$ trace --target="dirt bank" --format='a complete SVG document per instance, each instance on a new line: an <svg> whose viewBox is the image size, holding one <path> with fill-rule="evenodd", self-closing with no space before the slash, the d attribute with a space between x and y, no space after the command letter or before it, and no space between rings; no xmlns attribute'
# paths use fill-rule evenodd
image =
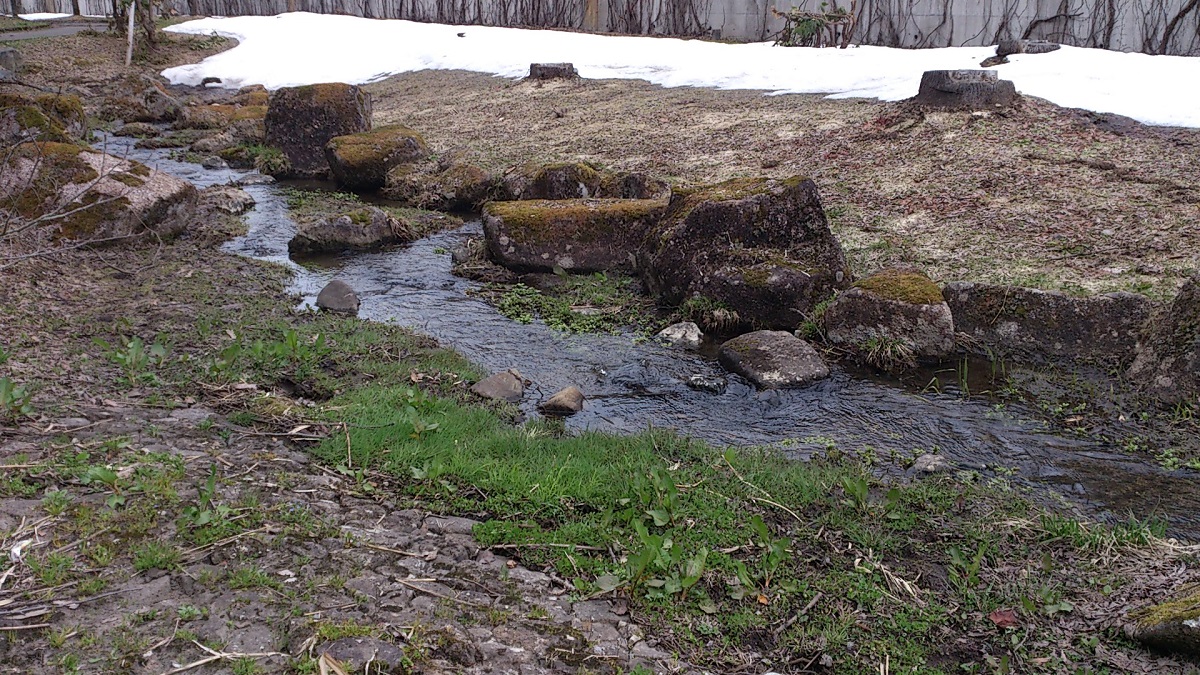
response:
<svg viewBox="0 0 1200 675"><path fill-rule="evenodd" d="M407 123L422 132L438 152L460 151L499 172L523 161L582 159L616 168L645 170L681 182L713 181L741 175L809 175L817 181L831 221L859 275L899 262L922 265L938 281L961 279L1002 282L1085 293L1132 290L1160 298L1173 295L1186 271L1200 264L1200 132L1097 123L1094 117L1030 98L1004 115L920 114L901 105L796 95L766 96L759 92L657 87L641 81L599 80L535 84L458 71L425 71L397 76L368 87L375 97L376 123Z"/></svg>

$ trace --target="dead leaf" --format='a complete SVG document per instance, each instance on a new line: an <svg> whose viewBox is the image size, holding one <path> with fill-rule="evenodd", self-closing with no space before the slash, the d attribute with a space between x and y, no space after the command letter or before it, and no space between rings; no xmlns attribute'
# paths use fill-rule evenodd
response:
<svg viewBox="0 0 1200 675"><path fill-rule="evenodd" d="M1019 625L1015 610L1011 609L998 609L989 614L989 618L998 628L1013 628Z"/></svg>
<svg viewBox="0 0 1200 675"><path fill-rule="evenodd" d="M768 605L770 601L768 597L763 594L758 594L757 599L758 603L764 605Z"/></svg>

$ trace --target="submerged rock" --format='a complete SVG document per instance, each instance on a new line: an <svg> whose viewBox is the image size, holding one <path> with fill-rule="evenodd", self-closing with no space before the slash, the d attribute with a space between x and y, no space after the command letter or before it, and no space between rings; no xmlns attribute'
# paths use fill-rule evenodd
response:
<svg viewBox="0 0 1200 675"><path fill-rule="evenodd" d="M561 390L539 405L539 409L544 413L554 415L569 415L582 411L584 402L584 393L577 387L572 385Z"/></svg>
<svg viewBox="0 0 1200 675"><path fill-rule="evenodd" d="M1128 616L1129 621L1125 628L1127 635L1153 649L1200 657L1200 585L1190 584L1183 587L1165 602L1133 611Z"/></svg>
<svg viewBox="0 0 1200 675"><path fill-rule="evenodd" d="M631 271L634 267L634 257L646 233L664 212L666 202L656 200L571 199L559 200L492 202L485 207L483 217L484 231L490 253L496 262L511 269L526 271L553 271L555 267L574 272L589 272L619 270Z"/></svg>
<svg viewBox="0 0 1200 675"><path fill-rule="evenodd" d="M666 305L679 305L689 299L731 309L743 326L794 329L815 306L851 282L842 248L829 229L814 182L798 177L784 180L760 178L734 180L711 186L675 192L663 220L648 233L639 256L639 268L651 291Z"/></svg>
<svg viewBox="0 0 1200 675"><path fill-rule="evenodd" d="M689 377L686 383L690 388L714 394L723 394L727 387L727 379L720 377L697 374Z"/></svg>
<svg viewBox="0 0 1200 675"><path fill-rule="evenodd" d="M356 316L360 306L360 301L358 295L350 285L339 279L333 279L319 293L316 299L316 304L319 309L333 313Z"/></svg>
<svg viewBox="0 0 1200 675"><path fill-rule="evenodd" d="M300 224L296 234L287 246L292 255L351 250L369 250L409 241L412 237L411 229L407 223L376 207L366 207L360 210L321 221L316 221Z"/></svg>
<svg viewBox="0 0 1200 675"><path fill-rule="evenodd" d="M521 375L516 369L510 369L492 375L478 382L471 387L471 391L477 395L484 398L512 403L518 403L524 395L524 383Z"/></svg>
<svg viewBox="0 0 1200 675"><path fill-rule="evenodd" d="M1135 352L1142 329L1151 314L1152 302L1144 296L1123 292L1087 297L1072 297L1062 292L967 282L950 282L943 288L943 295L951 310L956 331L966 337L964 346L975 353L994 356L1013 356L1034 361L1084 359L1106 362L1125 361Z"/></svg>
<svg viewBox="0 0 1200 675"><path fill-rule="evenodd" d="M703 341L703 333L696 323L688 321L674 324L665 328L655 336L656 340L669 346L694 350L699 348Z"/></svg>
<svg viewBox="0 0 1200 675"><path fill-rule="evenodd" d="M1191 402L1200 405L1200 276L1192 276L1184 285L1170 306L1149 323L1139 350L1128 372L1129 379L1167 403Z"/></svg>
<svg viewBox="0 0 1200 675"><path fill-rule="evenodd" d="M109 244L151 233L161 237L173 236L184 230L195 207L197 192L191 183L151 169L137 162L126 160L73 144L41 142L20 144L0 160L0 208L30 220L45 216L56 216L45 221L42 231L54 240L87 241Z"/></svg>
<svg viewBox="0 0 1200 675"><path fill-rule="evenodd" d="M293 177L323 178L329 175L329 165L326 159L325 146L333 138L371 130L371 96L356 86L340 83L326 83L297 87L280 88L271 94L265 118L266 143L281 150L286 157L289 167L286 175Z"/></svg>
<svg viewBox="0 0 1200 675"><path fill-rule="evenodd" d="M256 204L255 199L247 192L237 187L226 185L218 185L207 188L200 193L200 204L231 215L241 215L252 209Z"/></svg>
<svg viewBox="0 0 1200 675"><path fill-rule="evenodd" d="M374 190L384 187L389 171L398 165L418 161L429 154L423 136L404 125L391 125L364 132L332 138L325 146L325 156L334 177L342 186L355 190Z"/></svg>
<svg viewBox="0 0 1200 675"><path fill-rule="evenodd" d="M799 387L830 376L830 371L814 348L806 342L785 331L768 331L764 330L746 334L728 341L722 345L718 353L718 360L725 368L746 378L761 389Z"/></svg>
<svg viewBox="0 0 1200 675"><path fill-rule="evenodd" d="M894 363L878 363L878 365L911 365L915 359L937 360L950 354L955 350L955 332L952 314L938 286L920 271L893 268L860 280L851 288L839 294L823 313L822 322L829 342L848 348L870 360L879 349L887 349L897 353Z"/></svg>

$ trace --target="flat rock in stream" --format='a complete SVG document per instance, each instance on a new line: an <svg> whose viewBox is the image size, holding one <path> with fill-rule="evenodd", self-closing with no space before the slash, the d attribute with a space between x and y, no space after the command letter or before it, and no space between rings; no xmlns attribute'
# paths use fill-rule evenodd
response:
<svg viewBox="0 0 1200 675"><path fill-rule="evenodd" d="M252 209L256 204L256 200L248 193L240 188L228 185L215 185L200 191L200 205L231 215L241 215Z"/></svg>
<svg viewBox="0 0 1200 675"><path fill-rule="evenodd" d="M520 373L514 368L494 374L478 382L470 388L472 392L483 398L511 403L518 403L524 395L524 382Z"/></svg>
<svg viewBox="0 0 1200 675"><path fill-rule="evenodd" d="M785 331L755 331L730 340L723 344L718 353L718 360L725 368L746 378L761 389L800 387L830 376L829 369L814 348L806 342Z"/></svg>
<svg viewBox="0 0 1200 675"><path fill-rule="evenodd" d="M659 342L668 346L692 350L698 349L703 341L703 333L696 323L689 321L674 324L663 329L654 338Z"/></svg>
<svg viewBox="0 0 1200 675"><path fill-rule="evenodd" d="M299 224L295 236L288 243L289 254L298 255L354 250L363 251L411 241L412 235L409 224L376 207L368 207L325 220L319 220Z"/></svg>
<svg viewBox="0 0 1200 675"><path fill-rule="evenodd" d="M584 402L584 393L577 387L572 385L561 390L539 405L541 412L552 415L569 415L582 411Z"/></svg>

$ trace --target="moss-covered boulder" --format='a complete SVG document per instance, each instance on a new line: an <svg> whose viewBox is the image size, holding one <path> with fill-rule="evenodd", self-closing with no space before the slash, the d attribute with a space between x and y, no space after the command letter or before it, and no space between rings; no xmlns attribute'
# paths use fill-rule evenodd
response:
<svg viewBox="0 0 1200 675"><path fill-rule="evenodd" d="M371 130L371 100L369 95L358 87L342 83L326 83L299 87L281 88L270 95L265 121L266 143L281 150L288 160L288 175L293 177L322 178L328 177L329 167L325 154L325 147L333 138Z"/></svg>
<svg viewBox="0 0 1200 675"><path fill-rule="evenodd" d="M718 360L726 369L748 379L759 389L787 388L800 387L830 376L830 371L812 346L788 332L763 330L745 334L725 342L718 351Z"/></svg>
<svg viewBox="0 0 1200 675"><path fill-rule="evenodd" d="M671 190L666 183L640 173L617 173L604 171L586 162L563 162L547 164L525 164L506 173L495 194L496 200L552 200L594 198L627 199L660 199L668 197Z"/></svg>
<svg viewBox="0 0 1200 675"><path fill-rule="evenodd" d="M121 137L148 138L158 137L162 133L159 128L150 123L134 122L124 124L119 128L113 132L113 135Z"/></svg>
<svg viewBox="0 0 1200 675"><path fill-rule="evenodd" d="M412 228L408 223L376 207L365 207L361 209L324 220L306 222L299 225L296 233L289 243L289 253L293 255L305 255L353 250L364 251L412 241Z"/></svg>
<svg viewBox="0 0 1200 675"><path fill-rule="evenodd" d="M87 130L87 120L81 100L75 95L44 94L35 96L0 92L0 141L8 143L16 141L42 141L72 143L83 138Z"/></svg>
<svg viewBox="0 0 1200 675"><path fill-rule="evenodd" d="M492 198L499 181L494 175L467 161L459 158L442 162L430 161L398 165L388 171L384 193L386 197L416 208L450 211L473 211Z"/></svg>
<svg viewBox="0 0 1200 675"><path fill-rule="evenodd" d="M325 156L334 177L341 186L354 190L376 190L385 186L389 170L399 165L412 163L425 158L429 152L422 136L411 128L401 125L389 125L364 132L332 138L325 146Z"/></svg>
<svg viewBox="0 0 1200 675"><path fill-rule="evenodd" d="M1004 356L1035 362L1082 360L1110 363L1126 361L1135 351L1143 328L1150 316L1153 303L1144 296L1124 292L1086 297L1074 297L1061 292L1018 287L967 282L952 282L945 285L943 295L951 309L956 331L965 336L964 347L982 355Z"/></svg>
<svg viewBox="0 0 1200 675"><path fill-rule="evenodd" d="M1129 370L1129 378L1165 402L1173 404L1183 402L1200 404L1200 276L1193 276L1184 285L1170 306L1160 311L1147 326L1136 357Z"/></svg>
<svg viewBox="0 0 1200 675"><path fill-rule="evenodd" d="M1139 609L1129 613L1125 628L1127 635L1155 650L1177 653L1195 658L1200 657L1200 584L1190 584L1183 587L1165 602Z"/></svg>
<svg viewBox="0 0 1200 675"><path fill-rule="evenodd" d="M207 104L203 105L188 106L181 108L177 119L174 125L175 129L225 129L242 120L264 120L267 112L267 107L263 105L255 105L243 106L231 104Z"/></svg>
<svg viewBox="0 0 1200 675"><path fill-rule="evenodd" d="M677 305L699 297L734 311L744 325L792 330L820 303L850 284L850 275L841 246L830 231L813 181L798 177L784 180L760 178L737 179L710 186L676 191L661 223L649 231L639 257L639 268L651 291L666 304Z"/></svg>
<svg viewBox="0 0 1200 675"><path fill-rule="evenodd" d="M485 207L483 217L484 230L490 253L495 261L510 269L528 271L553 271L556 267L573 272L591 272L616 270L633 271L636 253L647 232L663 214L667 202L658 200L571 199L555 200L492 202Z"/></svg>
<svg viewBox="0 0 1200 675"><path fill-rule="evenodd" d="M0 167L0 210L28 223L41 218L40 233L49 239L99 243L123 241L148 233L166 237L183 231L196 203L196 190L190 183L150 169L142 164L104 154L79 145L49 142L23 143L6 157Z"/></svg>
<svg viewBox="0 0 1200 675"><path fill-rule="evenodd" d="M164 82L154 77L146 75L128 75L116 84L112 93L104 98L100 105L99 116L106 120L121 120L127 122L165 122L174 121L179 115L182 105L176 97L169 92Z"/></svg>
<svg viewBox="0 0 1200 675"><path fill-rule="evenodd" d="M955 348L955 332L952 314L942 295L941 289L920 271L909 269L889 269L858 281L849 289L840 293L828 306L821 317L826 336L831 343L847 349L878 365L891 366L912 366L919 360L938 360L951 354Z"/></svg>

